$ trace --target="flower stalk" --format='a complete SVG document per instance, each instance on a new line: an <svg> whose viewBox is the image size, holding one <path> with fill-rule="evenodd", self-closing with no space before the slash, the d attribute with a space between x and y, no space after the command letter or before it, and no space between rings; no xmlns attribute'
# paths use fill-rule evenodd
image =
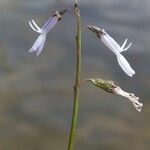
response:
<svg viewBox="0 0 150 150"><path fill-rule="evenodd" d="M68 150L73 150L74 148L75 137L76 131L77 122L78 118L79 102L79 91L80 83L81 67L81 25L80 12L78 2L79 1L75 0L74 8L74 12L76 19L77 23L77 27L76 42L76 77L74 87L74 104L73 108L72 121L71 126L69 139L68 146Z"/></svg>

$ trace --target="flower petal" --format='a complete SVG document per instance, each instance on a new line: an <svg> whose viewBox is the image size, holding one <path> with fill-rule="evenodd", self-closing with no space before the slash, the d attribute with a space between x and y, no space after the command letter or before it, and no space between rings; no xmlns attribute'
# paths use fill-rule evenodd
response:
<svg viewBox="0 0 150 150"><path fill-rule="evenodd" d="M120 52L120 45L108 34L106 34L107 37L112 44L116 51Z"/></svg>
<svg viewBox="0 0 150 150"><path fill-rule="evenodd" d="M132 42L130 42L128 46L124 49L122 50L124 51L128 50L132 45Z"/></svg>
<svg viewBox="0 0 150 150"><path fill-rule="evenodd" d="M52 16L54 17L50 17L50 18L42 27L42 29L44 33L48 33L57 23L59 18L56 16Z"/></svg>
<svg viewBox="0 0 150 150"><path fill-rule="evenodd" d="M119 47L114 44L113 45L112 39L114 41L107 33L106 34L102 34L101 36L101 40L113 53L117 55L119 53L120 47Z"/></svg>
<svg viewBox="0 0 150 150"><path fill-rule="evenodd" d="M31 28L35 31L39 33L42 33L42 30L39 28L33 27L35 26L34 23L36 22L32 23L34 22L32 21L33 22L29 21L29 24ZM33 26L33 25L34 25L34 26Z"/></svg>
<svg viewBox="0 0 150 150"><path fill-rule="evenodd" d="M129 99L132 103L136 109L137 111L141 112L143 105L143 104L138 101L139 99L139 97L137 97L132 93L124 92L126 91L122 90L118 85L115 89L114 87L114 93L120 95Z"/></svg>
<svg viewBox="0 0 150 150"><path fill-rule="evenodd" d="M41 53L43 49L46 39L46 34L43 34L43 40L41 44L39 46L36 52L36 54L38 57Z"/></svg>
<svg viewBox="0 0 150 150"><path fill-rule="evenodd" d="M133 70L128 62L122 54L118 54L117 57L118 62L123 71L129 76L132 77L135 73L135 71Z"/></svg>
<svg viewBox="0 0 150 150"><path fill-rule="evenodd" d="M37 25L33 19L32 18L32 23L35 27L36 29L37 27L37 30L41 31L41 28Z"/></svg>
<svg viewBox="0 0 150 150"><path fill-rule="evenodd" d="M40 51L40 52L37 53L40 54L41 51L42 51L41 47L43 48L46 39L46 34L41 34L38 36L37 40L34 42L33 46L31 47L31 49L29 49L29 53L33 53L38 51ZM42 46L41 46L42 45Z"/></svg>
<svg viewBox="0 0 150 150"><path fill-rule="evenodd" d="M121 50L123 50L128 40L127 38L126 38L122 46L121 45Z"/></svg>

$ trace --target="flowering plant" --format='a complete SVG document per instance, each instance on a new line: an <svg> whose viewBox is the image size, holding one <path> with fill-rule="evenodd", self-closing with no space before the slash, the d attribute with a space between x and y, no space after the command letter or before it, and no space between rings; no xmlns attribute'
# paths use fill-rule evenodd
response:
<svg viewBox="0 0 150 150"><path fill-rule="evenodd" d="M98 78L90 78L81 80L81 43L82 45L81 32L82 31L81 22L80 10L79 7L78 0L74 0L74 7L73 11L76 18L77 29L76 38L76 70L74 88L74 102L72 118L70 133L68 145L68 150L73 150L74 146L75 137L77 121L78 118L79 100L80 85L85 82L88 81L97 87L101 88L107 92L115 94L120 95L128 99L133 105L139 113L142 109L143 104L139 102L139 97L137 97L132 93L125 92L121 87L114 82L110 80L105 80ZM90 25L85 27L95 33L100 40L114 53L117 59L119 65L126 74L131 77L135 74L135 72L130 65L126 59L122 54L123 52L128 50L131 47L132 43L131 43L126 47L124 46L128 43L126 38L122 46L119 45L105 30L98 27L96 26ZM34 20L29 21L29 24L31 28L35 31L40 34L32 46L29 50L29 53L36 53L37 56L39 56L43 50L46 39L46 37L49 31L61 20L63 16L67 11L68 10L63 10L61 11L55 11L45 24L40 28L35 22Z"/></svg>

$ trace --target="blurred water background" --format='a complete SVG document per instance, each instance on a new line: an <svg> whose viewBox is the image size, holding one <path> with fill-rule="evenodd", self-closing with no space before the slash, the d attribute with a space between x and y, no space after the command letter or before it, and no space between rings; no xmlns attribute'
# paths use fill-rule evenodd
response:
<svg viewBox="0 0 150 150"><path fill-rule="evenodd" d="M29 27L28 20L33 19L41 26L50 16L52 12L58 9L71 8L74 0L0 0L0 150L66 150L72 112L73 98L73 91L72 87L74 82L75 64L75 44L74 40L75 28L75 22L74 17L71 12L66 14L61 22L49 33L43 53L39 57L29 54L28 51L38 35ZM140 101L144 103L143 111L139 114L129 101L121 97L112 95L94 87L87 83L82 86L80 100L80 107L78 127L76 139L76 149L83 150L150 150L150 103L149 99L150 95L150 36L150 0L144 0L81 0L81 12L83 25L93 24L103 28L108 31L121 45L126 37L133 42L133 46L124 55L135 70L137 74L132 78L128 77L121 69L118 65L114 54L107 49L92 33L83 29L83 39L82 54L83 58L82 65L82 78L89 77L99 77L116 81L121 87L129 92L133 92L142 99Z"/></svg>

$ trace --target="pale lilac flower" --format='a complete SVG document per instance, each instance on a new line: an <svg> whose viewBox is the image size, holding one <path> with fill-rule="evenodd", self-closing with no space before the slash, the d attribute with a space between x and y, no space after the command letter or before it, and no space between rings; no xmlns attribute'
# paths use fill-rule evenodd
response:
<svg viewBox="0 0 150 150"><path fill-rule="evenodd" d="M58 22L58 21L62 19L62 15L68 10L64 10L62 11L55 11L48 21L41 27L43 28L41 28L36 24L34 20L29 21L29 24L32 29L38 33L40 33L40 34L32 46L29 50L29 53L33 53L35 52L37 56L39 56L43 49L46 39L47 34Z"/></svg>
<svg viewBox="0 0 150 150"><path fill-rule="evenodd" d="M131 67L127 60L125 58L121 53L124 51L128 50L131 47L132 43L128 43L130 44L125 48L126 42L127 44L127 39L125 39L125 40L122 46L121 46L108 34L107 33L104 29L101 29L95 26L86 26L86 28L87 28L96 33L96 34L107 47L116 55L118 63L122 69L128 76L132 77L135 73L135 72Z"/></svg>

